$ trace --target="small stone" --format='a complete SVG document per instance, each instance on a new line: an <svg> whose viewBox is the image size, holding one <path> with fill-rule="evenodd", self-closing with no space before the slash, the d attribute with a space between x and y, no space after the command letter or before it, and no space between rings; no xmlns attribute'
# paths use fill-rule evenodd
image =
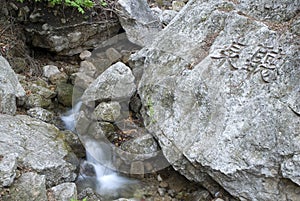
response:
<svg viewBox="0 0 300 201"><path fill-rule="evenodd" d="M164 188L158 188L158 194L163 197L166 193L166 189Z"/></svg>
<svg viewBox="0 0 300 201"><path fill-rule="evenodd" d="M51 65L47 65L43 67L43 76L47 78L48 78L52 75L59 73L60 73L60 72L57 66Z"/></svg>
<svg viewBox="0 0 300 201"><path fill-rule="evenodd" d="M172 9L175 11L180 11L185 5L185 3L181 1L173 1L172 4Z"/></svg>
<svg viewBox="0 0 300 201"><path fill-rule="evenodd" d="M160 174L158 174L157 179L159 182L162 182L163 180Z"/></svg>
<svg viewBox="0 0 300 201"><path fill-rule="evenodd" d="M121 59L122 57L122 56L117 50L113 48L110 48L106 50L106 55L109 60L113 63L114 63Z"/></svg>
<svg viewBox="0 0 300 201"><path fill-rule="evenodd" d="M97 69L96 68L92 62L86 61L81 61L80 66L79 72L81 72L91 77L94 77L95 74Z"/></svg>
<svg viewBox="0 0 300 201"><path fill-rule="evenodd" d="M163 181L161 182L160 182L159 186L163 188L167 188L169 186L167 182Z"/></svg>
<svg viewBox="0 0 300 201"><path fill-rule="evenodd" d="M91 57L92 53L90 51L86 50L85 50L81 52L79 56L81 60L84 60L90 57Z"/></svg>

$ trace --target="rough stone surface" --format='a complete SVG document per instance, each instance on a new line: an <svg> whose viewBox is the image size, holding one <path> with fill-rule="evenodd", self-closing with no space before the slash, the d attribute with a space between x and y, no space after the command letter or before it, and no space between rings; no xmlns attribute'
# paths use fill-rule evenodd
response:
<svg viewBox="0 0 300 201"><path fill-rule="evenodd" d="M27 200L38 201L47 200L46 189L45 180L46 180L44 175L40 175L36 173L31 172L27 172L27 173L22 174L20 178L19 177L17 181L10 189L10 196L6 196L8 197L3 199L5 200Z"/></svg>
<svg viewBox="0 0 300 201"><path fill-rule="evenodd" d="M59 83L56 88L58 101L62 104L67 107L71 107L73 99L72 100L73 94L73 85L72 85L68 83Z"/></svg>
<svg viewBox="0 0 300 201"><path fill-rule="evenodd" d="M61 82L62 82L66 83L68 80L68 75L64 72L59 72L61 73L54 74L49 77L49 82L50 80L51 84L55 85Z"/></svg>
<svg viewBox="0 0 300 201"><path fill-rule="evenodd" d="M296 11L299 6L299 1L240 1L239 5L231 1L212 0L204 1L189 0L189 2L155 40L151 46L143 49L132 58L138 64L143 61L144 73L139 85L138 91L144 106L142 112L148 129L155 134L166 157L176 169L188 178L199 182L209 190L209 185L205 184L206 178L212 178L232 195L242 200L264 201L271 200L298 200L300 196L299 177L299 141L300 137L299 98L300 65L299 58L299 28L288 28L300 19Z"/></svg>
<svg viewBox="0 0 300 201"><path fill-rule="evenodd" d="M55 115L51 112L45 109L38 107L34 107L36 108L32 108L27 111L27 114L32 117L48 123L52 121L54 116Z"/></svg>
<svg viewBox="0 0 300 201"><path fill-rule="evenodd" d="M15 114L16 110L16 98L20 98L24 96L25 96L25 92L18 80L17 76L16 75L7 61L4 57L0 56L0 113L13 114Z"/></svg>
<svg viewBox="0 0 300 201"><path fill-rule="evenodd" d="M151 44L153 40L161 29L161 25L159 21L156 17L152 12L146 0L118 0L119 8L119 19L123 28L125 29L128 38L131 42L144 47Z"/></svg>
<svg viewBox="0 0 300 201"><path fill-rule="evenodd" d="M76 167L65 160L70 153L67 146L60 136L63 135L56 127L25 115L11 116L2 114L0 117L0 134L1 138L0 145L0 153L4 156L12 154L18 154L18 166L34 171L41 174L45 175L46 183L47 186L52 186L65 181L74 181L76 177L75 171Z"/></svg>
<svg viewBox="0 0 300 201"><path fill-rule="evenodd" d="M133 139L125 142L121 145L121 149L123 149L123 150L133 154L147 154L156 153L154 152L158 151L158 146L152 135L148 134L145 135L140 137L138 137Z"/></svg>
<svg viewBox="0 0 300 201"><path fill-rule="evenodd" d="M93 113L94 116L96 120L100 120L105 121L112 122L116 121L119 117L121 113L121 107L119 103L117 102L102 102L96 107Z"/></svg>
<svg viewBox="0 0 300 201"><path fill-rule="evenodd" d="M43 76L47 78L50 78L51 75L54 75L60 73L60 72L57 66L53 65L45 65L47 66L43 66Z"/></svg>
<svg viewBox="0 0 300 201"><path fill-rule="evenodd" d="M17 154L9 154L0 159L0 187L4 187L9 186L11 185L13 181L16 176L17 160Z"/></svg>
<svg viewBox="0 0 300 201"><path fill-rule="evenodd" d="M99 76L98 76L96 80L90 84L90 85L85 91L81 99L85 102L94 101L117 100L125 100L130 98L136 91L136 87L134 81L134 77L129 67L122 63L118 62L110 67Z"/></svg>
<svg viewBox="0 0 300 201"><path fill-rule="evenodd" d="M85 50L81 52L79 56L80 59L83 60L84 60L90 57L92 54L90 51L86 50Z"/></svg>
<svg viewBox="0 0 300 201"><path fill-rule="evenodd" d="M69 201L73 199L77 200L77 189L75 183L64 183L59 185L58 185L51 188L51 191L55 200L60 201Z"/></svg>

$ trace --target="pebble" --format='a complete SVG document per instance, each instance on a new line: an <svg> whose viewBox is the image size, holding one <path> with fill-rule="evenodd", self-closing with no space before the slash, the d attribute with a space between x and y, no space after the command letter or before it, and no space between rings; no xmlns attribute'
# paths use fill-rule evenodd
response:
<svg viewBox="0 0 300 201"><path fill-rule="evenodd" d="M163 188L167 188L168 187L168 183L164 181L160 182L159 186Z"/></svg>
<svg viewBox="0 0 300 201"><path fill-rule="evenodd" d="M157 180L160 182L164 181L163 180L161 176L160 175L159 173L157 176Z"/></svg>
<svg viewBox="0 0 300 201"><path fill-rule="evenodd" d="M158 188L158 190L157 190L159 195L162 196L164 196L166 192L166 189L164 188Z"/></svg>

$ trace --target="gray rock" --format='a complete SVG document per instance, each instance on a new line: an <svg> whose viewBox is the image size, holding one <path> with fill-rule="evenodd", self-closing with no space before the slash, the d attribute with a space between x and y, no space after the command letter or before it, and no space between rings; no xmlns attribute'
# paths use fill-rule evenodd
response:
<svg viewBox="0 0 300 201"><path fill-rule="evenodd" d="M106 53L106 55L111 62L114 63L121 59L122 56L117 50L113 48L108 48L110 49L107 49L105 53Z"/></svg>
<svg viewBox="0 0 300 201"><path fill-rule="evenodd" d="M148 134L141 136L125 142L121 145L121 148L125 151L129 152L133 154L147 154L156 153L154 152L158 151L158 146L152 135Z"/></svg>
<svg viewBox="0 0 300 201"><path fill-rule="evenodd" d="M77 189L75 183L65 183L58 185L51 188L50 192L52 193L55 200L62 201L69 201L73 199L77 200Z"/></svg>
<svg viewBox="0 0 300 201"><path fill-rule="evenodd" d="M6 155L4 156L5 157L1 156L0 161L0 187L6 187L11 185L16 176L17 163L17 159L18 155L14 153Z"/></svg>
<svg viewBox="0 0 300 201"><path fill-rule="evenodd" d="M83 50L95 48L98 44L107 39L119 33L120 23L116 20L108 20L108 23L90 22L85 21L75 24L59 24L61 23L43 25L46 23L39 23L34 26L30 24L26 27L25 31L32 36L28 39L31 44L36 47L44 48L48 50L56 53L60 55L64 55L71 56L76 54L80 54ZM37 19L43 17L41 16L37 15L41 13L36 13Z"/></svg>
<svg viewBox="0 0 300 201"><path fill-rule="evenodd" d="M55 115L51 112L47 110L40 107L34 107L36 108L32 108L27 111L27 114L32 117L48 123L52 121L54 116Z"/></svg>
<svg viewBox="0 0 300 201"><path fill-rule="evenodd" d="M113 122L117 120L120 117L121 113L121 107L119 103L117 102L101 102L95 109L93 113L93 117L94 116L96 120L100 120L109 122Z"/></svg>
<svg viewBox="0 0 300 201"><path fill-rule="evenodd" d="M153 40L161 29L161 25L158 19L152 12L146 0L118 0L119 8L118 13L119 11L119 19L122 26L126 32L128 38L131 42L143 47L151 44Z"/></svg>
<svg viewBox="0 0 300 201"><path fill-rule="evenodd" d="M97 69L96 68L92 62L86 61L81 61L80 66L79 72L81 72L91 77L94 77L95 74Z"/></svg>
<svg viewBox="0 0 300 201"><path fill-rule="evenodd" d="M36 107L47 108L52 104L51 99L46 99L40 95L38 94L30 94L26 100L25 105L26 108L32 108Z"/></svg>
<svg viewBox="0 0 300 201"><path fill-rule="evenodd" d="M65 72L61 72L61 73L54 74L49 77L49 82L50 80L51 84L56 85L61 82L67 83L69 77L68 76Z"/></svg>
<svg viewBox="0 0 300 201"><path fill-rule="evenodd" d="M4 57L0 56L0 113L13 114L15 114L16 110L16 98L20 98L25 96L25 92L18 80L17 76L16 75L7 61Z"/></svg>
<svg viewBox="0 0 300 201"><path fill-rule="evenodd" d="M59 103L60 103L67 107L71 107L73 102L73 88L74 86L68 83L65 83L61 82L63 83L58 83L56 90L57 92L57 96Z"/></svg>
<svg viewBox="0 0 300 201"><path fill-rule="evenodd" d="M0 117L0 134L1 138L0 145L0 153L4 156L12 154L18 154L18 162L20 166L26 169L30 169L38 173L45 175L46 183L47 186L51 186L68 181L74 181L76 177L75 171L77 167L64 160L71 153L67 150L70 149L64 141L60 137L62 134L56 127L25 115L11 116L2 114ZM26 184L30 187L31 185Z"/></svg>
<svg viewBox="0 0 300 201"><path fill-rule="evenodd" d="M51 65L47 65L43 67L43 76L47 78L50 78L51 75L54 75L60 73L60 72L57 66Z"/></svg>
<svg viewBox="0 0 300 201"><path fill-rule="evenodd" d="M85 50L81 52L79 56L81 60L84 60L90 57L91 57L92 53L90 51L86 50Z"/></svg>
<svg viewBox="0 0 300 201"><path fill-rule="evenodd" d="M114 100L124 100L128 99L135 93L136 89L134 82L134 77L129 67L122 63L118 62L110 67L99 76L97 78L85 91L82 97L83 102L97 101Z"/></svg>
<svg viewBox="0 0 300 201"><path fill-rule="evenodd" d="M155 134L166 157L173 166L189 179L199 182L214 194L206 180L212 178L232 195L242 200L264 201L269 200L295 200L299 199L299 162L298 154L300 150L299 141L300 119L297 113L299 88L300 73L299 68L299 45L296 41L298 36L288 28L276 31L270 24L263 22L269 19L277 23L294 17L293 21L299 20L299 16L295 16L295 6L299 7L299 2L291 1L272 2L268 1L243 1L239 4L219 0L200 3L195 0L191 0L155 40L151 46L143 49L132 58L138 64L142 59L144 71L138 90L143 106L142 113L149 131ZM269 4L273 11L267 12L268 16L258 14L265 3ZM250 16L241 14L247 12Z"/></svg>
<svg viewBox="0 0 300 201"><path fill-rule="evenodd" d="M178 13L177 11L173 10L164 10L160 16L160 20L164 25L168 25L171 21Z"/></svg>
<svg viewBox="0 0 300 201"><path fill-rule="evenodd" d="M87 75L83 72L80 72L72 74L73 79L74 81L73 83L76 88L80 88L85 90L95 79L92 77Z"/></svg>
<svg viewBox="0 0 300 201"><path fill-rule="evenodd" d="M10 195L5 199L10 200L27 200L38 201L47 200L46 188L45 181L45 177L44 175L40 175L36 173L30 172L26 172L28 173L23 173L19 179L18 177L18 179L10 189Z"/></svg>

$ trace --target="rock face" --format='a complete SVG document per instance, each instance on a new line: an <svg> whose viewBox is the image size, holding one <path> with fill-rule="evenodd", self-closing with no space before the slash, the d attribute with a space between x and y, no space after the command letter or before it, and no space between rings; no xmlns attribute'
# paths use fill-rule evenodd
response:
<svg viewBox="0 0 300 201"><path fill-rule="evenodd" d="M0 113L13 114L15 114L16 110L16 98L19 98L25 96L25 92L21 85L20 84L16 75L7 61L4 57L0 56Z"/></svg>
<svg viewBox="0 0 300 201"><path fill-rule="evenodd" d="M125 29L128 38L131 42L143 47L151 44L153 40L161 29L161 25L158 19L151 10L148 5L146 0L118 0L119 8L119 19L123 28Z"/></svg>
<svg viewBox="0 0 300 201"><path fill-rule="evenodd" d="M299 25L300 17L296 15L299 2L285 0L277 3L269 1L242 1L236 4L232 1L211 0L205 1L190 0L188 4L160 34L150 47L144 48L132 58L137 67L144 68L144 73L139 85L138 91L144 107L142 111L148 129L155 134L166 157L173 166L189 179L203 183L209 176L232 195L242 200L262 201L271 200L298 200L300 196L299 167L300 114L299 109L300 99L299 38L300 32Z"/></svg>
<svg viewBox="0 0 300 201"><path fill-rule="evenodd" d="M75 170L77 166L66 161L66 159L72 154L66 149L69 149L62 139L61 141L62 135L57 128L51 125L24 115L14 116L16 117L2 114L0 118L1 123L0 128L0 134L1 138L0 147L0 152L4 159L12 154L16 155L19 159L16 165L13 159L7 166L6 172L10 172L11 178L13 177L16 166L33 171L45 176L45 182L47 186L52 186L65 181L74 181L76 177ZM3 180L2 175L0 179L2 184L4 183L9 184L6 175Z"/></svg>

